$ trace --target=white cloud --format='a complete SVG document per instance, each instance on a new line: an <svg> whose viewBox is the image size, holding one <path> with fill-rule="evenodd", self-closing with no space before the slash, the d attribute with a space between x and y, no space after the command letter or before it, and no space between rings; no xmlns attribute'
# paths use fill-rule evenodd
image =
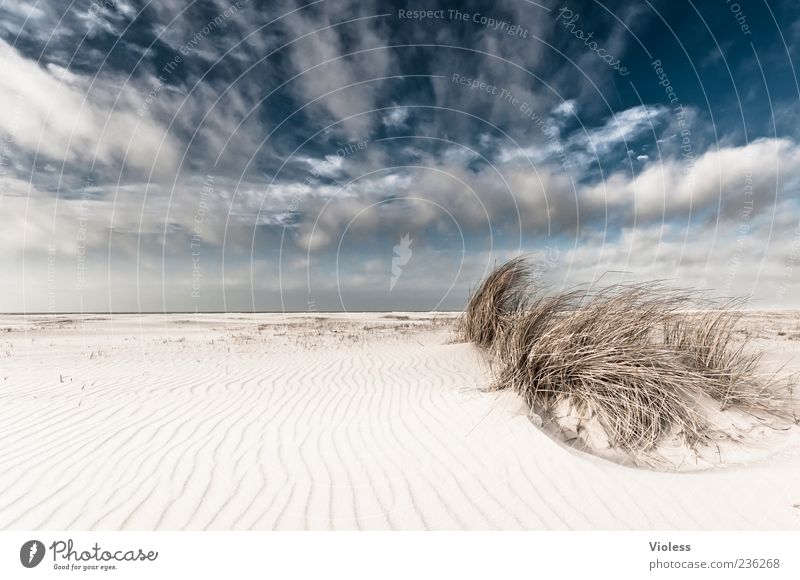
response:
<svg viewBox="0 0 800 580"><path fill-rule="evenodd" d="M525 163L531 162L535 164L543 163L566 164L579 170L615 152L616 148L630 144L636 140L658 131L664 126L668 112L666 108L659 106L638 106L615 113L607 118L601 125L577 130L566 136L560 135L566 118L564 110L574 110L575 106L572 101L565 101L554 109L551 114L540 119L536 117L530 121L532 144L519 147L506 144L500 148L499 160L504 163L516 160Z"/></svg>
<svg viewBox="0 0 800 580"><path fill-rule="evenodd" d="M311 109L327 111L332 117L329 122L340 121L348 117L353 117L337 126L351 138L362 140L367 137L374 120L370 114L358 115L376 108L376 92L381 82L372 80L389 75L390 61L390 51L379 49L385 44L376 33L372 22L368 20L349 24L347 30L355 41L347 56L345 52L346 43L340 28L334 25L340 21L340 14L347 13L351 19L358 15L373 16L380 12L365 2L338 2L335 9L326 11L326 6L316 14L301 12L294 13L284 21L291 38L299 40L291 45L290 50L292 66L299 75L292 83L292 89L297 91L300 102L304 105L319 98ZM378 49L366 52L360 52L371 48Z"/></svg>
<svg viewBox="0 0 800 580"><path fill-rule="evenodd" d="M26 150L52 159L70 162L80 161L89 166L93 158L104 164L118 164L124 161L127 165L146 172L153 169L155 174L164 174L174 169L178 157L179 145L163 128L151 120L138 117L130 103L131 94L114 104L118 92L106 87L100 80L89 95L87 91L91 79L77 76L54 65L43 68L36 62L21 55L4 41L0 40L0 129L13 136L16 145Z"/></svg>
<svg viewBox="0 0 800 580"><path fill-rule="evenodd" d="M6 0L2 5L3 9L10 12L16 16L23 19L37 19L42 18L45 14L43 10L39 7L26 2L21 2L18 0Z"/></svg>
<svg viewBox="0 0 800 580"><path fill-rule="evenodd" d="M743 234L738 225L729 223L718 229L708 227L704 224L654 224L624 228L616 235L604 240L589 241L582 235L574 249L567 249L563 256L562 282L567 286L598 281L601 285L623 281L643 281L662 280L677 287L706 290L713 295L751 297L753 307L766 307L796 305L797 272L787 265L787 260L800 244L800 227L796 219L792 222L773 221L771 214L754 217L749 231ZM796 206L791 201L779 205L779 214L796 214Z"/></svg>
<svg viewBox="0 0 800 580"><path fill-rule="evenodd" d="M383 120L384 125L391 127L400 127L404 125L409 115L407 107L398 107L391 110L388 114L384 115Z"/></svg>
<svg viewBox="0 0 800 580"><path fill-rule="evenodd" d="M575 115L577 108L577 102L573 99L568 99L570 100L565 100L558 104L553 110L553 114L558 116L569 117Z"/></svg>
<svg viewBox="0 0 800 580"><path fill-rule="evenodd" d="M752 199L753 213L763 212L775 206L776 198L796 195L796 189L800 180L800 145L786 139L760 139L743 146L708 150L693 163L681 158L672 158L649 164L642 172L632 179L625 173L615 173L600 183L586 189L583 198L596 208L607 205L632 217L635 210L636 219L661 219L663 213L667 218L702 212L707 209L720 212L719 216L724 219L738 216Z"/></svg>
<svg viewBox="0 0 800 580"><path fill-rule="evenodd" d="M572 145L576 145L585 150L602 156L609 153L614 147L634 140L651 131L665 117L668 112L666 108L659 106L637 106L632 108L615 113L606 119L603 125L584 132L576 133L570 140Z"/></svg>

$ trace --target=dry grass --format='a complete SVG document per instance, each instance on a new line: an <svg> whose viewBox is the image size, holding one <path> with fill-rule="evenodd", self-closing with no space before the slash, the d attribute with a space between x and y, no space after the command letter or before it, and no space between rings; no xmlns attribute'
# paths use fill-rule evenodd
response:
<svg viewBox="0 0 800 580"><path fill-rule="evenodd" d="M701 385L705 393L719 402L723 410L733 407L779 415L791 415L791 395L792 380L780 380L777 375L767 376L759 371L759 364L763 354L749 347L749 339L737 335L736 331L741 318L740 303L733 301L713 310L702 311L698 314L672 318L664 324L664 343L675 351L687 366L699 372L705 378Z"/></svg>
<svg viewBox="0 0 800 580"><path fill-rule="evenodd" d="M494 344L496 339L503 335L509 323L521 309L525 303L530 279L530 266L524 258L515 258L499 266L484 280L470 297L464 312L458 323L460 337L467 342L473 342L483 348L489 348Z"/></svg>
<svg viewBox="0 0 800 580"><path fill-rule="evenodd" d="M752 353L734 331L740 316L735 303L719 305L693 299L689 294L667 290L653 283L616 286L595 292L575 291L549 296L529 297L519 280L527 280L525 262L516 260L497 269L473 296L462 320L463 335L490 351L493 362L498 368L496 387L514 389L535 411L547 414L565 402L583 416L595 417L614 446L630 453L652 449L666 436L681 436L691 447L708 439L709 429L701 401L710 397L718 401L723 409L735 407L754 412L789 415L788 398L779 394L780 388L790 385L762 377L758 372L759 353Z"/></svg>

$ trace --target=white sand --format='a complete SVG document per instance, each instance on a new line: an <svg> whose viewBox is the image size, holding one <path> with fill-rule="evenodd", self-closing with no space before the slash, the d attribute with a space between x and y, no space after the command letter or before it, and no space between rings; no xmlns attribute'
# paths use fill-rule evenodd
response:
<svg viewBox="0 0 800 580"><path fill-rule="evenodd" d="M479 353L470 345L452 344L448 316L366 314L358 315L289 315L49 316L0 318L0 529L800 529L800 429L771 434L741 450L720 452L721 467L688 473L664 473L618 465L559 443L536 426L513 395L483 392L491 377ZM769 351L769 363L790 362L790 370L799 370L800 317L795 313L752 314L751 330Z"/></svg>

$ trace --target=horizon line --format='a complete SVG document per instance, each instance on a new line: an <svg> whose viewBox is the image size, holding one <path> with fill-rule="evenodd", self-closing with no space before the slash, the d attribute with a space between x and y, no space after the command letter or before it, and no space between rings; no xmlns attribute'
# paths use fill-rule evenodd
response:
<svg viewBox="0 0 800 580"><path fill-rule="evenodd" d="M172 311L64 311L14 312L0 312L0 316L8 315L13 316L71 315L96 315L169 314L305 314L362 313L404 312L411 313L444 313L461 312L461 310L416 310L412 309L392 310L375 310L367 309L365 310L264 310L250 311L226 310Z"/></svg>

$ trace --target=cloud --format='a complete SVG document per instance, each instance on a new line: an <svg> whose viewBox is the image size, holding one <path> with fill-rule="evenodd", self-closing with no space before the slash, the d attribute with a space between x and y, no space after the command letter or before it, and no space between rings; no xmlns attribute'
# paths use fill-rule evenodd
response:
<svg viewBox="0 0 800 580"><path fill-rule="evenodd" d="M604 124L594 128L589 129L585 132L577 132L571 137L569 145L600 156L607 155L616 147L635 140L653 130L664 118L669 110L662 106L647 106L643 105L634 107L609 115Z"/></svg>
<svg viewBox="0 0 800 580"><path fill-rule="evenodd" d="M364 82L389 75L391 60L389 51L380 49L385 44L376 32L375 26L369 19L350 23L345 26L335 26L342 21L341 14L348 14L348 21L361 16L374 16L382 12L370 3L347 1L324 6L317 12L299 11L285 19L284 23L290 39L298 39L289 48L291 66L299 76L291 84L302 105L318 99L311 111L326 111L332 118L322 121L334 122L353 116L338 127L350 138L362 139L367 136L375 118L370 115L357 115L376 108L377 90L381 86L379 81ZM378 48L367 52L360 52L371 48Z"/></svg>
<svg viewBox="0 0 800 580"><path fill-rule="evenodd" d="M577 111L577 102L573 99L565 100L556 106L553 110L553 115L558 116L569 117L575 115Z"/></svg>
<svg viewBox="0 0 800 580"><path fill-rule="evenodd" d="M407 107L396 107L383 117L383 124L389 127L396 128L404 125L409 115Z"/></svg>
<svg viewBox="0 0 800 580"><path fill-rule="evenodd" d="M693 162L675 157L648 164L644 170L633 178L623 172L614 173L607 180L586 189L583 198L591 206L599 207L608 205L613 211L638 220L651 220L671 219L710 211L713 218L738 219L745 210L757 213L770 211L780 200L789 197L797 199L797 187L800 183L800 146L791 140L762 138L742 146L732 146L706 151Z"/></svg>
<svg viewBox="0 0 800 580"><path fill-rule="evenodd" d="M404 179L365 178L337 193L338 187L318 188L303 199L299 220L291 226L298 247L318 253L338 245L348 227L362 235L400 234L434 228L443 231L455 224L465 236L504 236L503 243L524 243L553 236L584 236L594 232L613 238L618 230L641 224L699 223L713 233L715 222L734 224L716 228L729 231L760 216L770 216L777 203L797 197L797 187L800 182L800 146L790 140L760 139L747 145L709 150L691 163L677 156L650 162L638 173L616 171L603 180L574 185L567 175L552 165L538 165L535 170L514 164L468 171L458 164L444 165L429 157L420 163L432 169L394 172L390 175ZM436 155L439 160L448 159L447 155Z"/></svg>
<svg viewBox="0 0 800 580"><path fill-rule="evenodd" d="M796 258L800 244L800 224L796 219L773 221L771 214L762 214L754 217L746 230L736 224L726 224L717 229L700 224L661 223L623 227L618 234L597 241L582 236L574 248L565 248L563 255L563 269L549 281L569 286L597 281L601 285L624 281L642 281L663 280L674 286L709 292L713 295L752 297L751 306L766 308L786 305L792 289L797 285ZM797 215L798 206L796 201L784 201L777 207L779 215ZM795 264L790 262L794 254Z"/></svg>
<svg viewBox="0 0 800 580"><path fill-rule="evenodd" d="M3 65L0 81L0 129L13 136L15 144L30 153L69 163L80 162L88 167L93 159L102 164L124 164L142 171L165 174L174 169L178 157L179 145L162 127L152 121L140 118L125 99L115 106L116 95L114 90L107 88L100 81L90 94L88 87L91 79L69 73L55 66L41 67L35 61L25 58L5 42L0 39L0 61Z"/></svg>
<svg viewBox="0 0 800 580"><path fill-rule="evenodd" d="M369 235L403 235L408 232L428 231L447 232L488 241L494 236L509 236L519 244L523 233L527 237L546 237L549 232L565 232L574 229L577 217L576 196L570 179L557 170L544 166L533 172L528 168L484 166L476 171L466 170L457 155L442 154L421 159L418 168L387 169L363 176L344 188L338 185L318 185L311 187L298 206L299 218L290 231L300 249L321 252L337 246L345 234L363 236L367 245ZM346 178L340 178L338 183L346 183Z"/></svg>
<svg viewBox="0 0 800 580"><path fill-rule="evenodd" d="M589 166L599 162L604 164L621 149L640 139L651 138L653 133L658 134L667 124L668 109L661 106L637 106L614 113L595 126L583 126L565 134L563 130L567 110L574 111L574 103L567 101L556 106L549 114L541 115L534 113L529 122L533 129L527 139L533 143L519 147L506 143L500 148L499 160L504 163L516 160L524 164L545 162L570 166L579 177Z"/></svg>
<svg viewBox="0 0 800 580"><path fill-rule="evenodd" d="M512 36L470 20L400 21L393 6L373 0L311 3L283 0L259 8L250 2L199 37L198 33L231 5L230 0L188 5L178 0L151 3L134 22L140 4L124 0L106 4L80 0L66 7L50 0L29 5L12 0L0 8L0 135L4 135L0 181L3 256L0 265L16 284L3 299L6 308L35 304L47 309L49 258L58 261L58 304L81 308L80 297L99 309L124 302L127 309L173 306L179 309L234 307L278 307L281 285L293 307L308 307L306 268L310 268L317 307L345 307L431 307L455 284L448 306L460 307L468 290L495 261L555 244L562 249L559 265L548 274L553 284L591 282L612 269L736 289L797 277L783 266L795 254L800 166L796 109L788 99L772 103L775 118L760 117L758 106L746 107L748 143L738 122L739 111L714 113L715 127L691 89L694 74L673 64L669 75L685 100L681 112L634 99L629 86L596 53L552 22L553 13L527 2L461 3L460 9L525 27L528 37ZM580 6L581 23L637 76L631 35L604 8L587 3ZM413 254L392 294L388 294L392 249L405 234L414 239ZM201 254L204 292L199 302L189 300L193 254ZM642 76L632 77L644 98L666 98L647 66ZM648 28L641 6L617 13L627 25ZM728 99L713 78L704 73L710 98ZM683 157L681 130L690 126L692 158ZM75 294L77 267L86 267L87 290ZM488 83L471 88L453 81L453 74ZM581 70L569 65L546 43L569 54ZM362 151L339 154L353 142L368 143ZM775 120L783 138L767 137ZM159 79L177 54L185 58Z"/></svg>

